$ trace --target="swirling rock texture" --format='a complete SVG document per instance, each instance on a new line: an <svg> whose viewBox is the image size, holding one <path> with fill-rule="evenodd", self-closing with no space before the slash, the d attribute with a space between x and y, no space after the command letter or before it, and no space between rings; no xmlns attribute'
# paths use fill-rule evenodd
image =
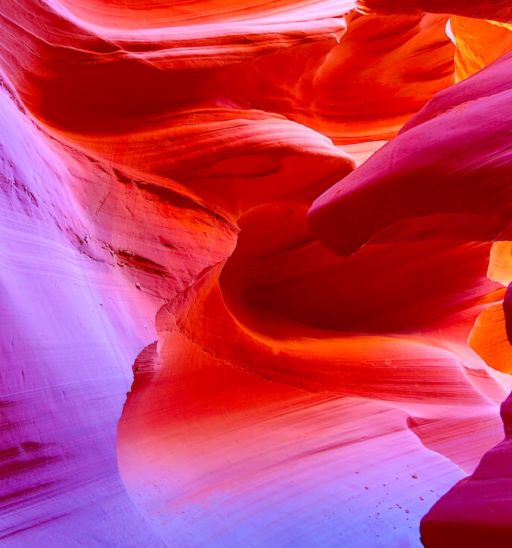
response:
<svg viewBox="0 0 512 548"><path fill-rule="evenodd" d="M5 0L0 7L0 209L1 355L0 538L4 546L167 546L184 547L379 546L510 546L510 399L499 408L512 388L512 225L512 52L512 9L506 1L364 0L188 0Z"/></svg>

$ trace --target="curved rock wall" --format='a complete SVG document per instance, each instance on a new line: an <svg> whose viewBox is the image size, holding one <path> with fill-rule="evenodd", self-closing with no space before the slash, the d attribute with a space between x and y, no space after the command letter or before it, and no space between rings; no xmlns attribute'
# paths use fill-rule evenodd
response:
<svg viewBox="0 0 512 548"><path fill-rule="evenodd" d="M425 545L447 546L455 537L506 543L510 533L506 505L508 438L503 443L499 406L512 388L510 359L510 175L511 13L507 2L456 2L291 0L273 1L6 0L0 7L0 411L0 538L5 546L419 546L421 533Z"/></svg>

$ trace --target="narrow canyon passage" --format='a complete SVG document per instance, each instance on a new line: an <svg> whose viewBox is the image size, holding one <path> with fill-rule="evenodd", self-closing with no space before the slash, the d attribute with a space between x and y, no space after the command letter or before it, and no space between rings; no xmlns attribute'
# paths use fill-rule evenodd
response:
<svg viewBox="0 0 512 548"><path fill-rule="evenodd" d="M0 406L0 540L5 546L77 546L268 547L509 546L512 538L509 486L511 361L512 203L511 165L512 13L507 1L411 0L191 0L171 3L158 0L8 0L0 6Z"/></svg>

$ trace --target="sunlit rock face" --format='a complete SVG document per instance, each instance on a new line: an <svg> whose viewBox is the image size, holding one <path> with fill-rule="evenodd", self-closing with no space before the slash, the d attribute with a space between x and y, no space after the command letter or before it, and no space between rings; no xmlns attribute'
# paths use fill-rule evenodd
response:
<svg viewBox="0 0 512 548"><path fill-rule="evenodd" d="M512 388L511 121L512 67L511 11L508 2L296 0L265 1L7 0L0 5L0 310L0 412L0 539L5 546L253 546L454 546L454 539L511 545L508 500L509 404L500 405Z"/></svg>

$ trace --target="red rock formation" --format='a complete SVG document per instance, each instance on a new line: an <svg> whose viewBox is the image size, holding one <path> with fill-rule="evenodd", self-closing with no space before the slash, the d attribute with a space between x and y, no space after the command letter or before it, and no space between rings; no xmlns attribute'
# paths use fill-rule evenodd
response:
<svg viewBox="0 0 512 548"><path fill-rule="evenodd" d="M511 433L511 399L510 395L501 407L501 416L504 424L505 438L502 442L485 454L474 473L468 478L462 480L445 495L429 512L422 521L421 534L424 545L433 548L446 546L448 543L455 546L492 546L497 548L509 546L512 538L512 520L509 490L511 480L510 457L512 448Z"/></svg>
<svg viewBox="0 0 512 548"><path fill-rule="evenodd" d="M439 95L403 129L400 135L360 168L324 194L311 208L310 217L314 230L331 248L340 253L353 253L362 245L403 234L406 242L416 238L448 241L456 248L470 238L478 248L486 241L509 238L511 205L509 168L511 160L508 136L512 57L508 55L473 77ZM508 546L511 540L510 512L506 494L508 475L509 442L508 438L486 454L472 476L462 481L437 503L422 522L422 540L426 546ZM482 312L472 332L470 344L491 366L504 372L510 372L509 290L498 302ZM488 276L493 280L508 284L508 244L495 245ZM501 408L507 433L509 399ZM438 275L430 280L438 288L442 278ZM467 298L469 294L460 280L457 285ZM455 291L451 290L451 306L456 306ZM437 219L430 228L423 219ZM424 280L421 286L427 291L430 283ZM417 315L423 319L428 316L428 312ZM390 233L389 227L393 222L396 228Z"/></svg>
<svg viewBox="0 0 512 548"><path fill-rule="evenodd" d="M501 352L490 357L489 313L506 310L507 260L496 240L509 240L509 55L453 88L456 63L459 79L494 61L509 45L490 52L481 45L491 36L497 41L509 27L452 18L455 47L445 32L448 16L408 11L399 15L355 13L352 2L326 0L145 2L130 0L9 0L0 7L0 123L1 356L1 539L6 545L267 546L411 545L418 541L418 520L446 489L475 468L483 452L500 440L497 406L512 385L504 375L506 321L500 321ZM507 22L508 11L488 2L481 12ZM438 11L434 4L402 3L399 7ZM481 13L456 5L449 10L472 17Z"/></svg>
<svg viewBox="0 0 512 548"><path fill-rule="evenodd" d="M358 5L363 12L367 10L388 13L399 13L415 11L420 11L436 13L447 13L461 15L481 19L488 19L496 21L512 22L512 8L507 0L480 0L476 2L466 2L462 0L358 0Z"/></svg>

